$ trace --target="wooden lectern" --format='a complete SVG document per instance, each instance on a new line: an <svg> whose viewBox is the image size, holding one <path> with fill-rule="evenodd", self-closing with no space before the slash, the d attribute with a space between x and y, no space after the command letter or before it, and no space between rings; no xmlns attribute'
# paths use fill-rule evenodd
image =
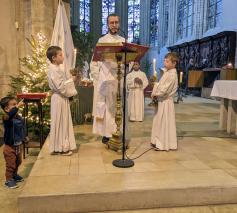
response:
<svg viewBox="0 0 237 213"><path fill-rule="evenodd" d="M139 61L144 55L149 48L145 46L133 44L131 43L123 42L121 43L98 43L94 51L93 57L93 61L104 61L108 60L110 61L117 62L118 66L117 79L118 80L117 93L116 107L115 122L117 126L116 132L112 134L112 138L110 139L108 144L108 148L117 151L122 151L123 159L115 160L113 163L114 166L125 168L126 167L130 167L134 165L133 161L130 162L128 159L125 159L125 115L126 93L126 68L124 73L123 98L124 102L123 109L123 115L122 112L120 88L122 76L121 68L121 64L124 63L126 64L132 61ZM122 123L122 114L123 116L123 136L121 139L121 134L120 127Z"/></svg>

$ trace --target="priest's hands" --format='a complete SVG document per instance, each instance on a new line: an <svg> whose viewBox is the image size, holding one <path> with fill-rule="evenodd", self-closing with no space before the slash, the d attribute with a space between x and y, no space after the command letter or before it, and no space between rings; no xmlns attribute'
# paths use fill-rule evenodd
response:
<svg viewBox="0 0 237 213"><path fill-rule="evenodd" d="M140 78L136 77L134 80L134 83L139 85L140 86L144 85L143 84L142 80Z"/></svg>

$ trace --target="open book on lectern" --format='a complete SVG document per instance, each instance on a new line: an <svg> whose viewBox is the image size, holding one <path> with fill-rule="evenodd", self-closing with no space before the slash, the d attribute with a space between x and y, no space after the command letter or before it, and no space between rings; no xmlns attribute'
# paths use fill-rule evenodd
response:
<svg viewBox="0 0 237 213"><path fill-rule="evenodd" d="M149 47L141 45L134 44L132 43L119 42L117 43L98 43L95 48L94 50L93 57L93 61L100 61L109 60L116 61L116 54L118 53L122 53L122 60L124 63L125 59L125 52L127 53L126 60L127 62L136 61L140 61L140 60L145 54L149 48Z"/></svg>

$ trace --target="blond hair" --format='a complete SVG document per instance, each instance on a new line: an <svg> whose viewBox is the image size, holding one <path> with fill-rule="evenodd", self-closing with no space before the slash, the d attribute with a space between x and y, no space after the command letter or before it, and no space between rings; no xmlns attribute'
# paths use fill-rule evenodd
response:
<svg viewBox="0 0 237 213"><path fill-rule="evenodd" d="M169 52L171 53L167 53L165 56L165 58L169 58L172 62L172 63L176 63L176 65L179 61L179 57L177 53L175 52Z"/></svg>

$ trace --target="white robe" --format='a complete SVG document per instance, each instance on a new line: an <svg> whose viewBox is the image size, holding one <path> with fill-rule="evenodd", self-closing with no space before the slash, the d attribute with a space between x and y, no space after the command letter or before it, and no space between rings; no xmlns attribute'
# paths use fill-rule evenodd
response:
<svg viewBox="0 0 237 213"><path fill-rule="evenodd" d="M157 96L159 101L158 104L158 110L153 120L152 132L151 137L151 143L155 145L158 149L162 150L177 149L176 123L175 122L175 112L173 98L174 97L178 87L178 83L176 69L170 69L172 70L165 71L159 83L155 85L152 92L152 96Z"/></svg>
<svg viewBox="0 0 237 213"><path fill-rule="evenodd" d="M136 71L133 71L127 75L127 79L128 99L128 115L130 120L133 121L143 121L144 117L144 90L147 86L148 84L148 80L145 73L140 70ZM142 80L143 84L141 85L134 83L134 79L137 78L138 78Z"/></svg>
<svg viewBox="0 0 237 213"><path fill-rule="evenodd" d="M91 62L90 67L91 65L91 73L93 77L94 81L94 86L93 109L93 114L94 118L93 123L93 133L108 137L112 137L112 133L116 132L115 113L116 98L117 88L117 62L103 62ZM98 43L110 43L123 42L126 40L118 35L107 34L99 39Z"/></svg>
<svg viewBox="0 0 237 213"><path fill-rule="evenodd" d="M47 74L49 85L53 93L51 99L51 123L50 130L49 145L49 149L50 153L57 152L64 152L76 149L76 145L75 140L71 115L70 109L69 98L71 93L68 82L73 79L67 79L66 74L60 67L52 64L50 64L48 70Z"/></svg>

